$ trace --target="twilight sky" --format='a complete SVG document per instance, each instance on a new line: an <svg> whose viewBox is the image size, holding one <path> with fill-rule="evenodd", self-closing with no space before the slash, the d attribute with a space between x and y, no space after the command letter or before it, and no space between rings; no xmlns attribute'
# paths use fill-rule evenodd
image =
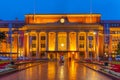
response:
<svg viewBox="0 0 120 80"><path fill-rule="evenodd" d="M14 20L16 17L21 20L24 20L24 16L25 14L34 13L34 7L35 9L36 13L44 14L45 12L45 14L54 13L68 13L66 14L73 13L90 13L90 0L0 0L0 19L3 20ZM120 20L120 0L91 0L92 2L92 12L94 13L98 13L102 14L102 19L107 20Z"/></svg>

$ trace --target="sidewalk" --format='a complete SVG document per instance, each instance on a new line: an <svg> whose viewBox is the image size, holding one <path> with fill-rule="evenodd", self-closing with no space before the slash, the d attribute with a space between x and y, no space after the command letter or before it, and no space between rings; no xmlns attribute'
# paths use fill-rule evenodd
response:
<svg viewBox="0 0 120 80"><path fill-rule="evenodd" d="M112 74L109 70L105 68L106 67L101 64L102 63L98 64L100 63L95 63L93 62L89 63L85 62L84 66L85 66L91 69L101 73L110 77L114 79L115 80L120 80L120 76L118 75Z"/></svg>
<svg viewBox="0 0 120 80"><path fill-rule="evenodd" d="M1 70L4 70L0 72L0 76L2 76L15 72L20 71L26 69L30 67L36 66L36 64L32 63L34 64L29 64L35 61L19 61L14 64L18 67L14 68L5 68ZM38 65L38 64L37 63L37 65Z"/></svg>

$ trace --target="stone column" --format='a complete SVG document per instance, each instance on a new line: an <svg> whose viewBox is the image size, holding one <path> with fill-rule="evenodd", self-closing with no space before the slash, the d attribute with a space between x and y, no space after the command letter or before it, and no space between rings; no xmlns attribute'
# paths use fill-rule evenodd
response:
<svg viewBox="0 0 120 80"><path fill-rule="evenodd" d="M30 57L30 33L28 31L27 36L27 56Z"/></svg>
<svg viewBox="0 0 120 80"><path fill-rule="evenodd" d="M46 32L46 43L45 41L46 46L46 50L45 54L46 58L48 57L47 53L48 49L48 41L49 43L48 36L49 32Z"/></svg>
<svg viewBox="0 0 120 80"><path fill-rule="evenodd" d="M69 32L67 32L67 51L69 51L69 47L70 49L69 45L70 47L69 43L70 45L69 40Z"/></svg>
<svg viewBox="0 0 120 80"><path fill-rule="evenodd" d="M25 33L24 31L23 38L23 53L25 57L26 55L26 50L25 52L26 48L26 44L25 41L26 43Z"/></svg>
<svg viewBox="0 0 120 80"><path fill-rule="evenodd" d="M96 57L98 61L99 59L99 32L96 32Z"/></svg>
<svg viewBox="0 0 120 80"><path fill-rule="evenodd" d="M76 52L77 50L76 55L76 59L80 59L79 58L78 55L79 57L79 53L78 42L78 32L76 30Z"/></svg>
<svg viewBox="0 0 120 80"><path fill-rule="evenodd" d="M78 32L76 32L76 51L79 51L78 42Z"/></svg>
<svg viewBox="0 0 120 80"><path fill-rule="evenodd" d="M85 58L89 58L89 44L88 39L89 41L88 36L88 32L86 32L86 54Z"/></svg>
<svg viewBox="0 0 120 80"><path fill-rule="evenodd" d="M56 32L56 36L55 43L55 51L58 51L58 32Z"/></svg>
<svg viewBox="0 0 120 80"><path fill-rule="evenodd" d="M29 57L32 58L32 37L29 32Z"/></svg>
<svg viewBox="0 0 120 80"><path fill-rule="evenodd" d="M39 58L39 32L36 32L36 58Z"/></svg>
<svg viewBox="0 0 120 80"><path fill-rule="evenodd" d="M56 30L55 42L55 51L57 51L58 51L58 32ZM56 55L56 59L58 59L58 53L56 52L55 55Z"/></svg>

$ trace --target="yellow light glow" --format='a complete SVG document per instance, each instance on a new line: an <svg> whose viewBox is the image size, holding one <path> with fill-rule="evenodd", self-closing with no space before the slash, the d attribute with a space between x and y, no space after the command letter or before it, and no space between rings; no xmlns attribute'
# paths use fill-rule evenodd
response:
<svg viewBox="0 0 120 80"><path fill-rule="evenodd" d="M51 62L49 63L48 64L48 78L49 80L53 80L55 77L55 64Z"/></svg>
<svg viewBox="0 0 120 80"><path fill-rule="evenodd" d="M76 69L77 65L75 64L74 60L72 60L70 66L69 64L70 70L69 74L70 78L72 78L74 80L76 80Z"/></svg>
<svg viewBox="0 0 120 80"><path fill-rule="evenodd" d="M55 33L54 32L50 32L49 35L49 51L54 51L55 49Z"/></svg>
<svg viewBox="0 0 120 80"><path fill-rule="evenodd" d="M96 33L97 32L93 32L94 36Z"/></svg>
<svg viewBox="0 0 120 80"><path fill-rule="evenodd" d="M64 44L62 42L61 46L64 47Z"/></svg>
<svg viewBox="0 0 120 80"><path fill-rule="evenodd" d="M70 51L75 51L76 49L76 33L75 32L71 32L69 35L70 39Z"/></svg>
<svg viewBox="0 0 120 80"><path fill-rule="evenodd" d="M74 52L71 53L74 54Z"/></svg>

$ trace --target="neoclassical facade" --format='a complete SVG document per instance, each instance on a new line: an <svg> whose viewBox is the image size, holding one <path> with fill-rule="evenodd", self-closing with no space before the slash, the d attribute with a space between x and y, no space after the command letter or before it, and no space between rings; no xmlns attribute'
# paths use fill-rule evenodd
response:
<svg viewBox="0 0 120 80"><path fill-rule="evenodd" d="M103 48L102 46L104 41L103 37L103 26L99 24L101 15L99 14L71 14L67 15L63 14L49 15L50 14L43 15L35 14L37 15L29 14L25 16L27 18L25 19L26 25L21 28L25 31L24 36L25 34L25 39L24 52L26 56L32 56L41 57L45 55L47 55L48 58L59 58L60 55L64 55L67 58L71 57L72 58L77 59L84 58L88 58L93 57L91 58L96 58L101 55L103 54L99 54L103 52ZM98 43L101 43L101 45L100 44Z"/></svg>
<svg viewBox="0 0 120 80"><path fill-rule="evenodd" d="M117 41L111 41L111 34L113 38L119 36L119 33L117 36L110 33L116 32L116 30L118 30L117 33L120 29L119 27L113 27L109 25L109 27L107 24L116 24L115 22L106 21L102 21L101 19L101 15L99 14L29 14L25 15L25 16L25 22L22 22L16 21L16 23L11 22L11 23L7 23L8 25L8 27L0 27L2 32L3 31L6 32L6 33L8 40L6 39L7 40L0 45L5 45L1 47L1 54L5 53L3 54L9 55L9 53L11 50L13 54L12 55L13 57L22 56L26 56L32 58L51 58L58 59L61 55L65 56L66 59L70 57L73 59L84 59L89 58L96 59L100 57L105 57L109 56L109 54L116 53L116 48L111 48L113 47L113 43L117 45ZM10 27L9 29L10 24L12 24L12 49L10 50L11 43L9 43L9 37ZM0 23L1 25L2 23L2 22ZM13 26L14 23L15 26ZM108 40L108 41L105 40L109 39ZM117 24L119 23L118 21ZM108 26L107 28L105 27Z"/></svg>

